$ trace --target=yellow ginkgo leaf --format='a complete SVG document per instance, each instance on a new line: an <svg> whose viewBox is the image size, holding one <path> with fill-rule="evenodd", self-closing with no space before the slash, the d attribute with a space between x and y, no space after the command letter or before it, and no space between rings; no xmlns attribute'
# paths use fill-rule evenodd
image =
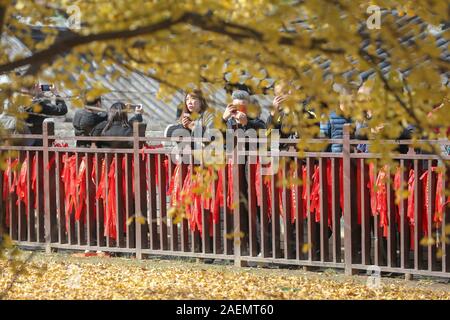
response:
<svg viewBox="0 0 450 320"><path fill-rule="evenodd" d="M127 225L130 225L134 220L134 216L132 216L128 218L126 222Z"/></svg>
<svg viewBox="0 0 450 320"><path fill-rule="evenodd" d="M146 223L146 218L142 216L137 216L135 219L137 223L141 224L141 225Z"/></svg>

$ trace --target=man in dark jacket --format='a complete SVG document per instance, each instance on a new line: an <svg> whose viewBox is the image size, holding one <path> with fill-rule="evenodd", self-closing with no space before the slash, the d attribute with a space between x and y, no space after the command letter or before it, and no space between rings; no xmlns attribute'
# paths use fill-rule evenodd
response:
<svg viewBox="0 0 450 320"><path fill-rule="evenodd" d="M232 103L227 106L223 114L223 119L226 124L227 129L235 131L240 129L244 131L253 129L258 133L258 129L265 129L265 125L264 121L256 117L252 117L247 113L247 109L251 102L250 96L247 91L237 90L232 93ZM242 241L248 244L249 230L249 221L248 214L245 213L241 215L241 230L244 234ZM249 168L248 157L246 158L244 177L241 182L241 190L248 190L248 180L247 182ZM261 241L259 237L260 235L260 213L258 209L257 216L257 222L256 231L257 245L260 246ZM248 192L242 192L241 197L248 200ZM249 248L246 246L243 251L244 255L248 253ZM249 150L249 143L245 143L246 150ZM243 205L240 210L248 210Z"/></svg>
<svg viewBox="0 0 450 320"><path fill-rule="evenodd" d="M107 120L107 112L98 112L102 107L101 96L91 101L86 101L86 107L82 109L76 111L73 120L73 124L75 136L90 136L91 133L95 126L102 122ZM76 147L91 147L91 141L90 141L77 140Z"/></svg>
<svg viewBox="0 0 450 320"><path fill-rule="evenodd" d="M24 109L27 114L26 122L30 130L31 134L43 134L43 123L45 119L51 116L62 116L66 114L68 110L65 102L59 95L55 87L53 85L51 88L51 92L55 97L55 102L53 103L49 97L44 95L40 85L36 85L33 89L33 93L35 93L35 97L33 99L33 105ZM37 146L42 146L42 139L36 139L34 145Z"/></svg>

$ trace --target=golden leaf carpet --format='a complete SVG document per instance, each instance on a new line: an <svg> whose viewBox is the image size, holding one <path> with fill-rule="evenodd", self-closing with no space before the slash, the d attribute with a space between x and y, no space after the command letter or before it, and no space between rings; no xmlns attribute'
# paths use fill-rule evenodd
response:
<svg viewBox="0 0 450 320"><path fill-rule="evenodd" d="M0 260L0 294L3 299L446 299L450 299L450 285L441 280L425 278L418 280L406 281L402 279L383 277L378 288L372 289L367 286L367 276L358 276L348 277L343 275L342 271L326 270L322 273L299 270L251 268L237 268L231 265L213 265L177 260L161 260L157 259L139 260L127 258L83 257L79 255L37 253L27 264L19 264L18 270L14 271L8 261ZM25 252L20 255L22 262L30 252Z"/></svg>

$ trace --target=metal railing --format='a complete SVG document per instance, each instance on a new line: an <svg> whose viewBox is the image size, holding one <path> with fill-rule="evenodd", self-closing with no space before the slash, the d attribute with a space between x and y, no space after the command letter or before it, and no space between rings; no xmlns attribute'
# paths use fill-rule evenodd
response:
<svg viewBox="0 0 450 320"><path fill-rule="evenodd" d="M233 260L239 266L251 261L256 262L345 269L347 274L377 266L380 271L450 277L449 205L436 208L447 201L444 190L449 189L449 174L435 169L438 161L449 160L448 156L406 154L393 156L398 166L378 168L375 160L382 157L378 154L352 152L354 144L371 142L350 139L349 126L345 127L343 140L322 140L322 142L343 143L343 153L307 152L300 157L296 151L279 151L280 167L274 175L261 175L263 163L249 161L255 154L238 147L224 165L212 169L201 163L194 163L194 152L187 152L190 162L177 164L171 161L172 149L161 145L157 148L145 147L166 142L168 138L144 137L145 125L135 123L133 137L112 138L117 141L133 141L133 149L75 148L54 144L55 140L80 140L107 141L112 137L56 137L53 122L44 122L43 136L22 135L17 137L42 139L43 147L0 146L0 150L7 157L7 163L0 172L0 220L2 232L6 232L22 247L31 247L132 253L141 258L145 255L160 255ZM175 189L182 193L187 185L195 180L194 168L203 168L216 176L203 191L195 196L195 185L189 195L183 195L190 209L182 208L196 215L181 218L173 213ZM408 188L415 195L396 201L396 188L403 194ZM238 138L236 144L244 145L249 138ZM237 163L237 157L245 157L245 163ZM369 187L377 183L384 191ZM279 141L295 144L296 140Z"/></svg>

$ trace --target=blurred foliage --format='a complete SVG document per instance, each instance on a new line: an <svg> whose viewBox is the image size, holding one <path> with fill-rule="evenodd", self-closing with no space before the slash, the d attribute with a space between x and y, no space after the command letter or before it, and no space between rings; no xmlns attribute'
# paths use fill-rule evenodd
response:
<svg viewBox="0 0 450 320"><path fill-rule="evenodd" d="M389 122L389 128L380 135L389 138L397 138L404 123L414 124L421 128L420 135L436 136L431 127L446 127L450 121L448 109L448 86L442 86L441 75L448 71L448 62L441 58L441 51L435 46L436 34L415 23L398 23L399 16L418 17L428 25L436 29L449 20L448 5L445 1L370 1L384 10L379 29L368 29L366 23L370 17L367 1L292 1L236 0L214 1L210 0L168 1L66 1L3 0L0 5L4 15L2 33L20 38L32 52L30 57L10 57L7 42L1 44L0 73L9 76L9 81L0 85L2 100L9 99L14 107L21 104L24 96L16 93L37 82L53 83L72 91L73 96L82 95L87 85L86 80L96 74L116 78L118 73L109 68L113 63L161 80L158 96L168 98L179 88L184 89L206 82L223 88L227 79L233 83L240 82L250 85L255 94L262 93L272 83L266 79L290 81L294 97L284 110L295 115L287 119L305 137L313 137L316 126L301 120L295 102L310 97L309 106L318 115L328 113L328 109L335 109L342 96L336 89L337 85L345 87L350 96L355 96L353 83L360 84L359 74L370 69L376 72L370 83L370 99L349 99L345 114L356 120L362 120L364 110L373 110L372 127ZM79 15L81 28L55 28L56 18L71 22ZM444 110L430 121L427 117L432 108L442 103L446 104ZM43 40L37 42L32 36L31 28L42 24ZM390 74L382 73L378 64L381 60L381 50L387 57L382 58L390 64ZM94 96L106 90L90 82L90 91L84 94ZM31 66L22 74L16 74L17 67ZM401 39L411 38L415 43L408 46ZM387 146L379 146L381 151L390 151ZM401 76L399 71L408 71L407 77ZM444 30L441 35L448 36L448 30Z"/></svg>

